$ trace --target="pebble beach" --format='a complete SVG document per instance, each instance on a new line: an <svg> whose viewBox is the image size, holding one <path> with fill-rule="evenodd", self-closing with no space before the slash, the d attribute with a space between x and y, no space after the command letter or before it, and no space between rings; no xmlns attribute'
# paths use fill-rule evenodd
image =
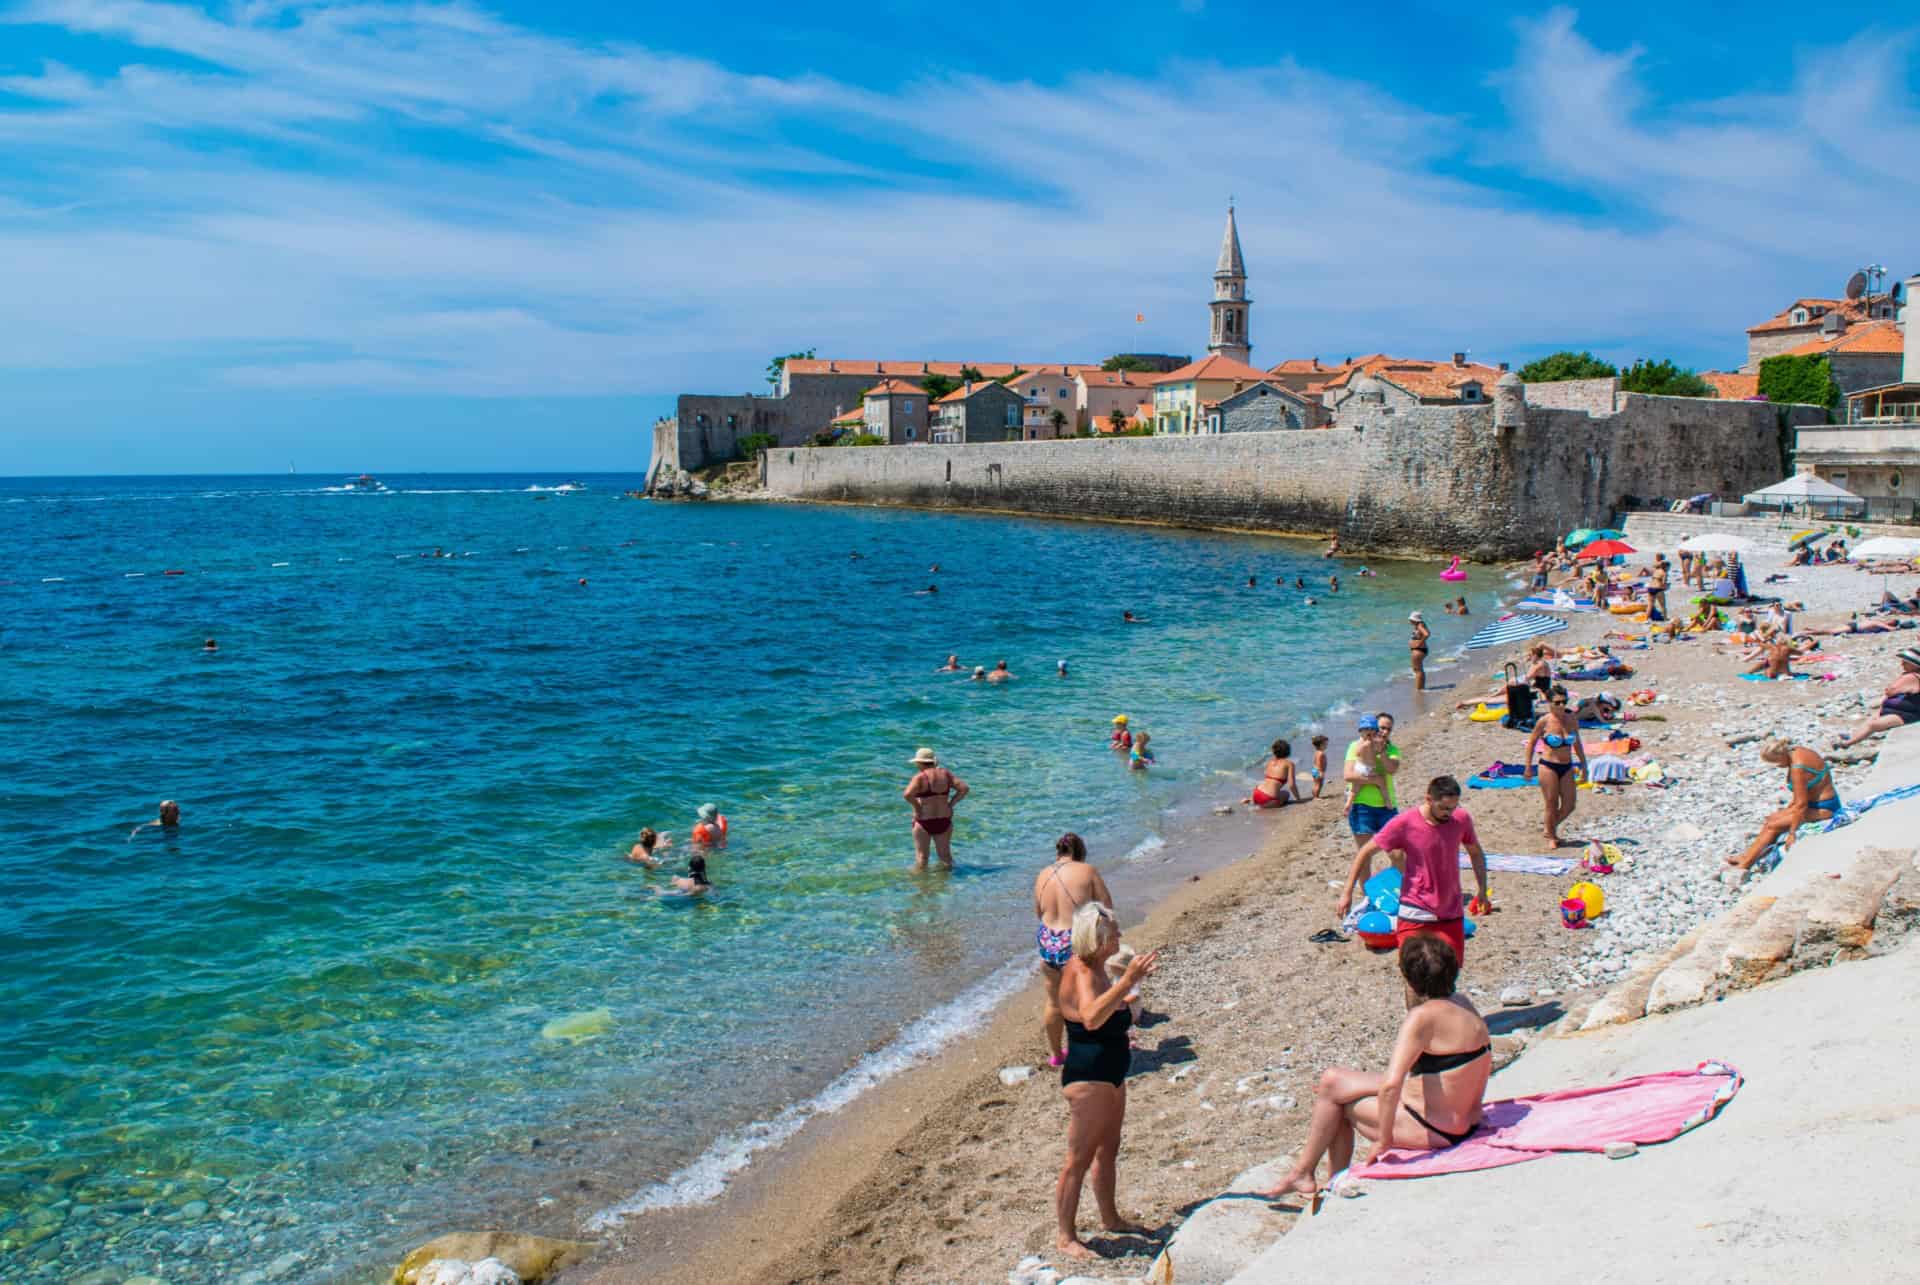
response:
<svg viewBox="0 0 1920 1285"><path fill-rule="evenodd" d="M1088 1235L1105 1259L1092 1265L1051 1260L1050 1192L1063 1141L1065 1114L1040 1041L1038 985L1006 1002L983 1031L808 1133L700 1215L647 1221L616 1230L584 1280L1027 1282L1140 1279L1187 1214L1250 1166L1289 1155L1302 1140L1315 1075L1327 1064L1383 1065L1402 1011L1392 956L1307 939L1332 923L1335 889L1353 853L1335 791L1319 802L1260 815L1263 838L1240 862L1193 878L1143 917L1120 907L1130 943L1165 952L1147 991L1120 1161L1119 1205L1153 1230L1149 1237ZM1461 984L1490 1020L1497 1066L1523 1056L1532 1033L1724 910L1742 893L1722 879L1722 857L1746 846L1763 816L1785 802L1784 774L1758 760L1759 743L1778 734L1818 748L1876 708L1904 634L1826 639L1811 682L1738 680L1737 646L1708 637L1638 650L1612 639L1613 652L1636 670L1628 680L1573 685L1576 695L1650 689L1658 695L1626 728L1666 769L1667 789L1630 785L1584 791L1566 834L1617 843L1626 858L1602 882L1608 911L1583 932L1563 928L1557 908L1565 887L1583 876L1492 875L1496 912L1481 917ZM1498 651L1432 666L1427 694L1396 686L1384 706L1399 716L1405 782L1447 772L1464 779L1493 760L1521 758L1525 734L1467 720L1454 703L1491 690ZM1920 577L1867 575L1847 566L1785 569L1791 582L1764 583L1785 559L1761 552L1745 559L1756 591L1800 603L1799 622L1829 627L1878 600L1883 586L1911 593ZM1468 791L1465 800L1489 852L1538 853L1540 796L1531 790ZM1553 642L1563 647L1599 643L1620 622L1599 613L1577 615ZM1833 760L1841 797L1859 794L1874 746L1869 741L1855 761ZM1177 866L1183 854L1173 843L1157 859Z"/></svg>

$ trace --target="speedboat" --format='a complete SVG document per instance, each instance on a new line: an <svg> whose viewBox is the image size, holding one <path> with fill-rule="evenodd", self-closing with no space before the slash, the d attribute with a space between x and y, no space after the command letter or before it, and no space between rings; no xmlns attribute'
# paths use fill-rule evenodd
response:
<svg viewBox="0 0 1920 1285"><path fill-rule="evenodd" d="M385 485L370 475L364 473L355 478L348 479L352 488L359 491L382 492L388 489Z"/></svg>

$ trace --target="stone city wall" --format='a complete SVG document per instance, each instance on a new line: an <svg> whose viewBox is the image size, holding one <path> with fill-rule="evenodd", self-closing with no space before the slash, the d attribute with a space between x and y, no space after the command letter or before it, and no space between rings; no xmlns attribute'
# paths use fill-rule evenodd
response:
<svg viewBox="0 0 1920 1285"><path fill-rule="evenodd" d="M1529 408L1524 428L1495 432L1492 407L1376 407L1331 430L982 444L772 450L764 457L765 484L774 495L806 500L988 510L1282 532L1338 532L1347 548L1465 555L1484 560L1523 556L1572 527L1609 524L1622 498L1717 492L1738 494L1779 480L1776 409L1768 405L1627 395L1618 414L1598 419L1561 409Z"/></svg>
<svg viewBox="0 0 1920 1285"><path fill-rule="evenodd" d="M1603 378L1532 383L1526 385L1526 400L1530 407L1578 411L1591 415L1611 415L1617 408L1619 392L1619 381L1617 375Z"/></svg>

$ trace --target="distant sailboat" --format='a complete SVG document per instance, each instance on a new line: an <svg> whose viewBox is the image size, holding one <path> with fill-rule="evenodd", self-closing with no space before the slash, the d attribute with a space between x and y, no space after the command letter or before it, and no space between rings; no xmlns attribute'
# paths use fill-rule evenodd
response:
<svg viewBox="0 0 1920 1285"><path fill-rule="evenodd" d="M294 463L290 461L289 466L289 474L293 474L297 473Z"/></svg>

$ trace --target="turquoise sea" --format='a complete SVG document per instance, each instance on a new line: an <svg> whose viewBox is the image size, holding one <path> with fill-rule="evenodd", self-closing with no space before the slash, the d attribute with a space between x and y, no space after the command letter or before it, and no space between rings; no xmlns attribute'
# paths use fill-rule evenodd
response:
<svg viewBox="0 0 1920 1285"><path fill-rule="evenodd" d="M1103 866L1176 856L1181 819L1240 794L1272 736L1294 735L1332 710L1335 754L1345 743L1349 701L1405 667L1406 610L1425 607L1443 652L1473 624L1444 617L1433 565L1388 563L1327 593L1319 544L1089 523L762 504L659 505L621 498L639 477L391 476L379 492L303 477L0 480L0 1077L0 1281L59 1281L102 1267L184 1281L372 1279L418 1240L492 1212L510 1221L561 1191L605 1220L709 1198L749 1156L950 1038L1029 974L1031 878L1061 830L1079 829ZM974 789L959 811L956 872L913 875L903 788L916 746L931 745ZM732 817L733 844L711 862L717 891L699 903L659 895L667 880L621 859L643 824L685 836L697 805L709 800ZM1104 748L1111 716L1152 730L1159 766L1135 775ZM969 665L1006 659L1018 679L998 688L933 671L951 651ZM129 834L165 797L181 803L181 827ZM583 1013L584 1039L543 1037L549 1022Z"/></svg>

